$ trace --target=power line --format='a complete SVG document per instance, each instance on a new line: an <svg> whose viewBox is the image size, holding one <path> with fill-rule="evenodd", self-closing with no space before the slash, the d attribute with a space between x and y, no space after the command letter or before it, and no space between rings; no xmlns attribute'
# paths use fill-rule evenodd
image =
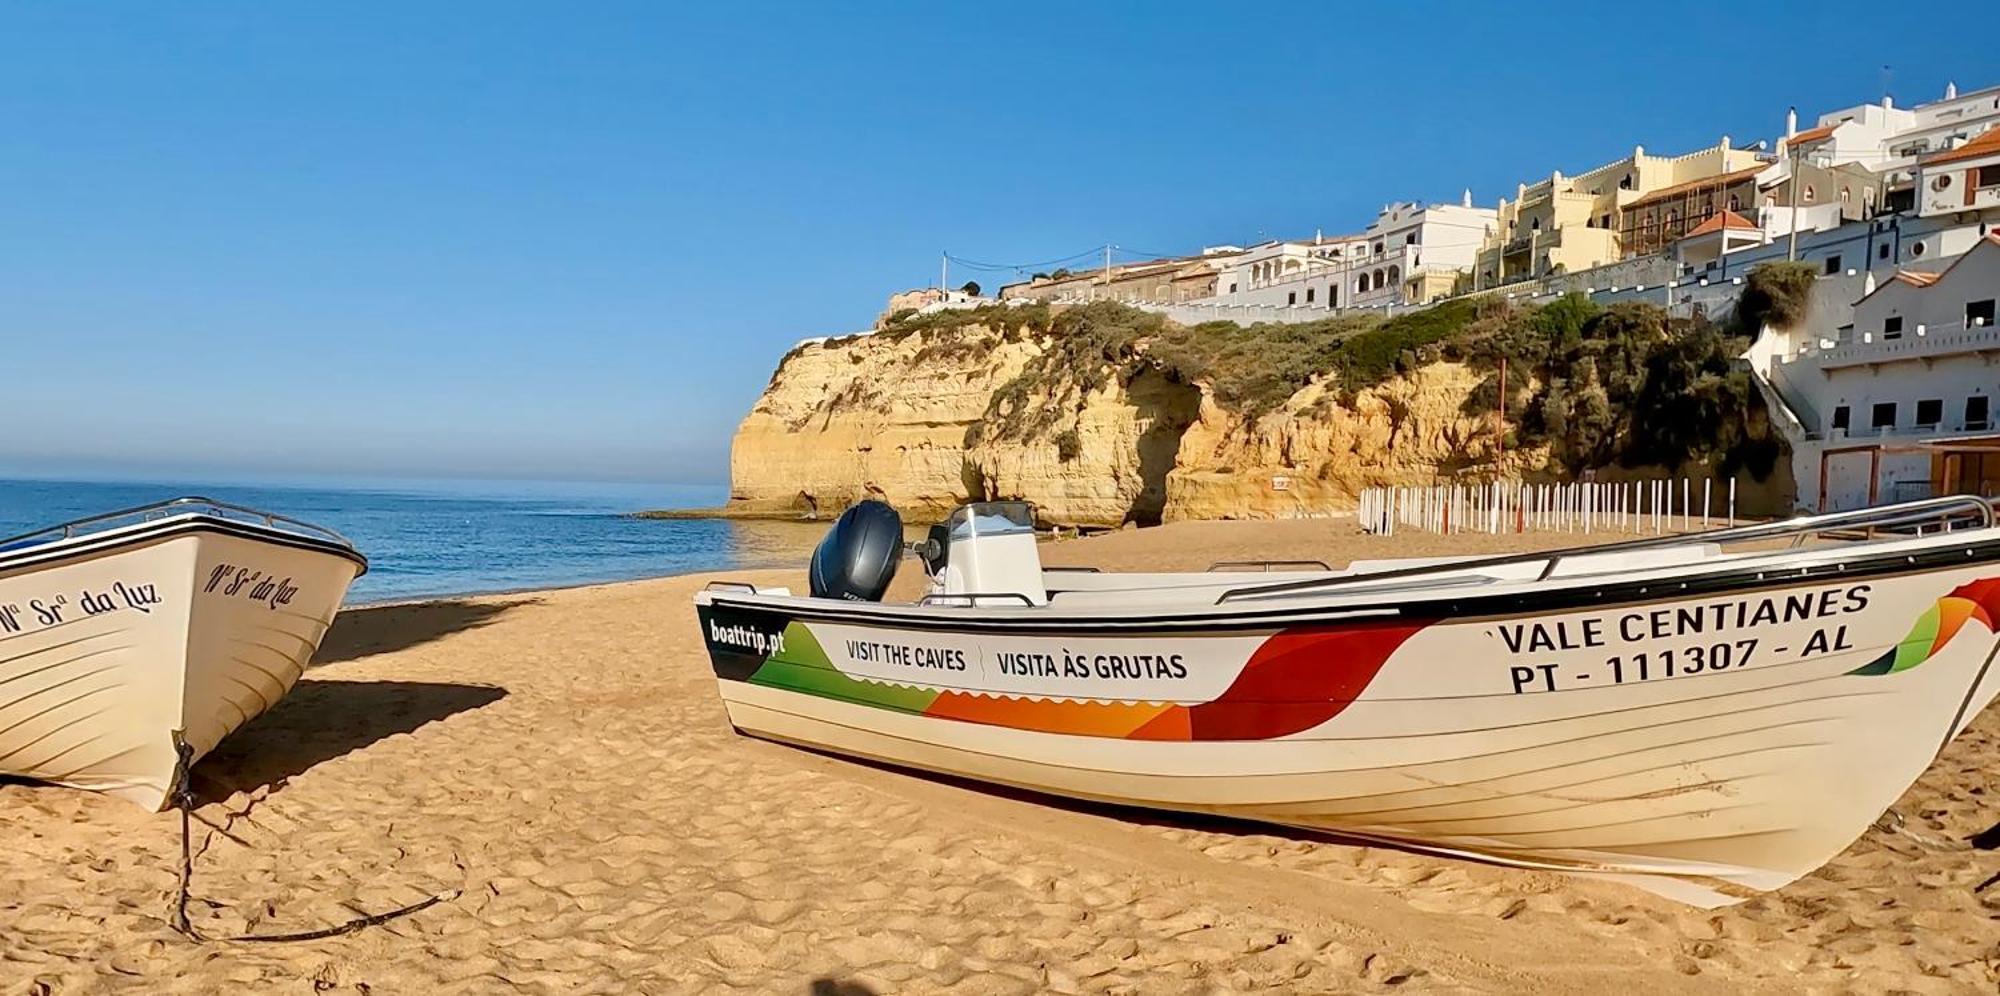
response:
<svg viewBox="0 0 2000 996"><path fill-rule="evenodd" d="M994 263L967 259L948 253L944 254L952 263L970 269L986 271L1022 271L1071 262L1097 255L1104 251L1104 246L1097 246L1085 251L1059 258L1042 261L1017 263Z"/></svg>

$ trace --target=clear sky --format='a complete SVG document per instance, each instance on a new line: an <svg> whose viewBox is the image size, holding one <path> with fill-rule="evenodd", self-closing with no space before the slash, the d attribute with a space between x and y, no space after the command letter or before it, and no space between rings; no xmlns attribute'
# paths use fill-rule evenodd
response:
<svg viewBox="0 0 2000 996"><path fill-rule="evenodd" d="M1499 5L923 4L399 3L5 3L0 16L0 470L419 474L722 481L729 435L785 350L801 337L865 328L893 290L935 282L940 250L988 261L1041 261L1109 242L1151 252L1359 228L1389 199L1455 200L1467 186L1483 206L1554 169L1576 172L1644 146L1661 154L1776 136L1792 103L1803 116L1892 93L1903 104L2000 82L2000 48L1898 27L1880 3L1673 11L1564 5L1536 14Z"/></svg>

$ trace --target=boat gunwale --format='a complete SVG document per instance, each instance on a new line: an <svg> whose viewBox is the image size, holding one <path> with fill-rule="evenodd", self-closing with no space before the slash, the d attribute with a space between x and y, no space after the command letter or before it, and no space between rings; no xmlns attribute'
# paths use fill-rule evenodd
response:
<svg viewBox="0 0 2000 996"><path fill-rule="evenodd" d="M1665 577L1616 572L1500 581L1508 590L1479 594L1437 588L1437 598L1424 599L1424 591L1407 588L1379 593L1382 600L1367 601L1367 591L1304 591L1282 596L1164 610L1159 606L1130 606L1124 613L1050 611L1055 604L1030 609L945 607L856 602L713 588L696 593L696 605L769 612L807 620L908 629L995 633L1035 631L1208 632L1274 629L1303 624L1344 622L1391 617L1462 620L1567 611L1840 581L1920 573L2000 561L2000 528L1988 527L1871 543L1875 552L1836 548L1775 550L1684 565ZM1962 542L1968 534L1983 534L1977 542ZM1606 584L1604 578L1621 574L1626 576ZM1698 533L1687 542L1705 542Z"/></svg>
<svg viewBox="0 0 2000 996"><path fill-rule="evenodd" d="M348 543L279 528L195 511L50 541L0 552L0 575L11 574L23 568L37 568L185 533L214 533L340 556L357 565L356 579L366 574L369 564L367 557Z"/></svg>

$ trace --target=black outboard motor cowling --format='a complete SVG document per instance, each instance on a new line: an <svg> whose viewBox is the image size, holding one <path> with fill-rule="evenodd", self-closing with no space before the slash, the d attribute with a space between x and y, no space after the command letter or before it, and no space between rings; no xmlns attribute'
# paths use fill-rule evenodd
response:
<svg viewBox="0 0 2000 996"><path fill-rule="evenodd" d="M842 514L814 551L808 570L811 596L873 602L881 600L894 577L903 553L901 518L889 504L869 499L851 507Z"/></svg>

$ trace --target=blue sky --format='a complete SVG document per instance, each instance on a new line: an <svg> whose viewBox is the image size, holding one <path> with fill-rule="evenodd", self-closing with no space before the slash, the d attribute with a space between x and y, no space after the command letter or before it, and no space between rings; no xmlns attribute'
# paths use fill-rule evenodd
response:
<svg viewBox="0 0 2000 996"><path fill-rule="evenodd" d="M1814 3L1807 15L1730 16L1708 40L1698 17L1622 17L1568 4L1537 15L1481 5L1335 6L1093 5L14 3L0 16L0 471L356 473L722 481L730 432L793 341L867 326L890 291L935 281L940 250L987 261L1042 260L1109 242L1155 252L1361 226L1388 199L1454 199L1468 186L1482 205L1556 168L1574 172L1630 151L1683 152L1728 133L1741 145L1777 134L1791 103L1803 114L1880 97L1884 83L1905 104L2000 81L2000 50L1885 28L1879 4Z"/></svg>

